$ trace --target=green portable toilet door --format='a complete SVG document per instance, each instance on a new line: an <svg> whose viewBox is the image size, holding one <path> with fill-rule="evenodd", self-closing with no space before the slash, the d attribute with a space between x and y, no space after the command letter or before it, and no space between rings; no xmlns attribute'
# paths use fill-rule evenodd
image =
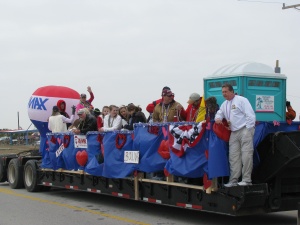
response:
<svg viewBox="0 0 300 225"><path fill-rule="evenodd" d="M257 121L285 121L285 115L286 83L286 79L278 79L250 77L245 77L246 82L245 83L246 88L245 89L245 97L247 97L251 104L255 112Z"/></svg>

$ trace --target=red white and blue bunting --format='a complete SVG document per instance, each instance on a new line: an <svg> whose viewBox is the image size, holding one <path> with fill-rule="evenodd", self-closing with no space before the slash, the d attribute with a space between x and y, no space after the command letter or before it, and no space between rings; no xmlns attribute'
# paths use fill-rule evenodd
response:
<svg viewBox="0 0 300 225"><path fill-rule="evenodd" d="M201 122L193 125L170 125L169 128L170 133L169 137L169 141L171 146L171 148L174 153L175 154L180 157L183 156L185 152L188 147L194 147L199 141L202 137L204 132L205 132L206 126L205 122Z"/></svg>

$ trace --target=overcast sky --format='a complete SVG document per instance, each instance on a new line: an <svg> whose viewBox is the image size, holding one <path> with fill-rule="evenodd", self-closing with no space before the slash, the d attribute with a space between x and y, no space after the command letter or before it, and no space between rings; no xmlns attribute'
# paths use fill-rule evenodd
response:
<svg viewBox="0 0 300 225"><path fill-rule="evenodd" d="M193 92L203 93L203 77L208 76L227 64L241 63L251 61L262 63L274 67L276 60L280 61L281 73L287 75L287 97L297 111L297 121L300 110L300 11L293 9L282 10L282 1L287 5L300 4L300 0L273 1L263 0L255 2L230 0L82 0L0 0L0 51L1 103L0 129L4 128L17 129L17 113L20 113L20 125L26 130L31 123L27 113L27 104L32 93L40 87L51 85L67 86L81 93L86 93L86 87L90 85L95 95L94 106L101 109L103 105L135 103L141 105L146 115L145 106L150 102L159 98L162 87L168 85L175 94L176 100L186 107L189 95Z"/></svg>

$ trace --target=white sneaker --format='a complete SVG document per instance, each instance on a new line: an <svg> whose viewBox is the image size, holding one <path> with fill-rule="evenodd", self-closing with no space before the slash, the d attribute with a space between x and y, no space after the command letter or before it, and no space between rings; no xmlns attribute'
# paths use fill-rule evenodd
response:
<svg viewBox="0 0 300 225"><path fill-rule="evenodd" d="M238 183L234 182L230 182L226 184L223 185L226 187L233 187L238 185Z"/></svg>
<svg viewBox="0 0 300 225"><path fill-rule="evenodd" d="M237 184L240 186L244 186L253 185L251 184L253 183L249 182L242 181Z"/></svg>

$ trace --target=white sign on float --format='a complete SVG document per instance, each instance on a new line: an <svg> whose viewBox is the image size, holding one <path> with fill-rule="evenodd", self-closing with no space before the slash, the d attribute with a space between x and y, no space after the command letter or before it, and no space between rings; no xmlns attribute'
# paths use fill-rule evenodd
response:
<svg viewBox="0 0 300 225"><path fill-rule="evenodd" d="M87 140L85 135L74 135L74 147L77 148L87 148Z"/></svg>
<svg viewBox="0 0 300 225"><path fill-rule="evenodd" d="M59 157L62 152L63 152L64 148L64 144L61 144L57 151L54 153L56 153L56 157Z"/></svg>
<svg viewBox="0 0 300 225"><path fill-rule="evenodd" d="M257 95L256 96L256 111L259 112L274 112L274 96Z"/></svg>
<svg viewBox="0 0 300 225"><path fill-rule="evenodd" d="M131 163L138 164L139 162L139 151L124 151L124 163Z"/></svg>

